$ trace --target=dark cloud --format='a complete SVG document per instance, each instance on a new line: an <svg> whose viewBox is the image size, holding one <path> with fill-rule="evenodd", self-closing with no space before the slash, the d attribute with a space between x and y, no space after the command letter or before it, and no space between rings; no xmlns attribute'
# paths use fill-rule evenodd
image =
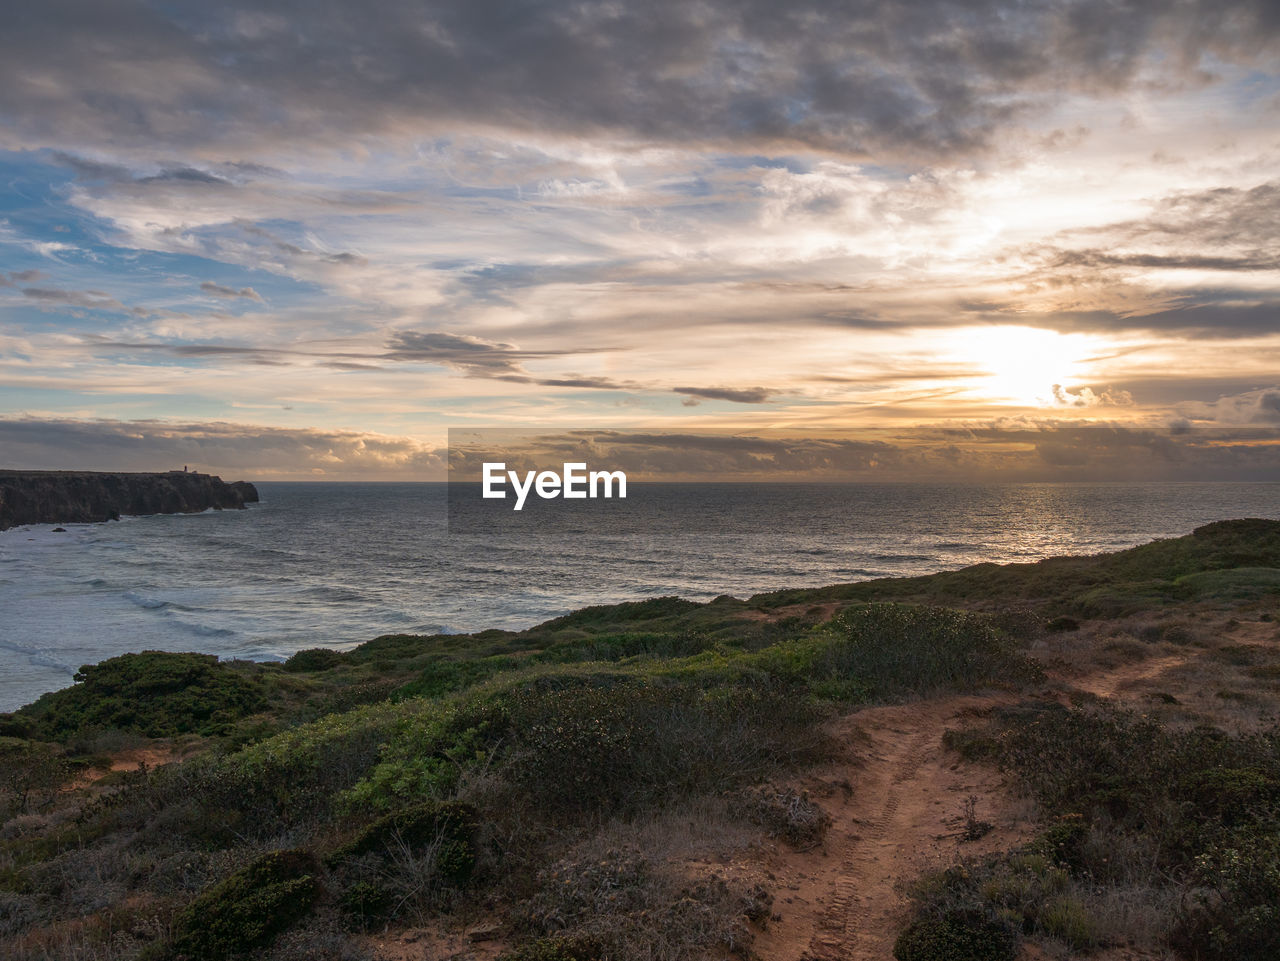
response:
<svg viewBox="0 0 1280 961"><path fill-rule="evenodd" d="M539 380L525 370L522 363L528 360L568 355L584 351L545 351L523 350L511 344L490 341L470 335L439 331L399 331L392 336L383 357L389 360L437 363L452 367L470 376L492 378L515 382L554 386L620 389L624 386L604 378L569 377L562 379Z"/></svg>
<svg viewBox="0 0 1280 961"><path fill-rule="evenodd" d="M682 394L694 399L702 399L721 400L745 404L758 404L767 402L776 392L763 387L732 388L728 387L674 387L673 392Z"/></svg>
<svg viewBox="0 0 1280 961"><path fill-rule="evenodd" d="M540 379L535 382L541 386L612 390L621 390L642 389L640 385L633 382L622 382L603 377L568 376L563 378L550 378Z"/></svg>
<svg viewBox="0 0 1280 961"><path fill-rule="evenodd" d="M561 433L469 430L450 430L449 467L453 479L475 479L485 461L504 460L511 469L525 470L565 461L581 461L623 470L634 480L717 479L768 480L983 480L1036 481L1077 480L1274 479L1280 466L1280 435L1275 428L1179 428L1077 427L1047 425L1035 428L883 429L828 431L818 435L782 430L742 433L720 431L664 433L653 431L578 431Z"/></svg>
<svg viewBox="0 0 1280 961"><path fill-rule="evenodd" d="M1146 331L1165 334L1174 334L1187 339L1232 339L1274 334L1280 327L1280 302L1266 299L1260 304L1258 290L1226 290L1218 288L1182 290L1176 298L1180 303L1174 306L1147 310L1065 309L1039 311L1028 309L1018 300L1010 298L1009 303L998 305L985 302L978 308L963 312L989 323L1036 327L1064 332ZM1194 370L1186 373L1194 377Z"/></svg>
<svg viewBox="0 0 1280 961"><path fill-rule="evenodd" d="M1095 249L1059 252L1053 259L1050 269L1125 267L1166 270L1233 271L1272 271L1280 269L1280 257L1270 254L1253 254L1236 257L1195 254L1118 254Z"/></svg>
<svg viewBox="0 0 1280 961"><path fill-rule="evenodd" d="M206 293L225 299L248 299L261 302L263 299L252 287L236 288L221 285L211 281L205 281L200 284L200 289Z"/></svg>
<svg viewBox="0 0 1280 961"><path fill-rule="evenodd" d="M487 341L477 337L440 331L400 331L393 335L387 346L386 358L391 360L436 363L448 365L473 376L526 376L520 362L532 355L510 344Z"/></svg>
<svg viewBox="0 0 1280 961"><path fill-rule="evenodd" d="M184 164L162 164L156 173L142 173L122 164L102 161L63 150L56 150L51 153L52 160L73 170L81 180L140 185L191 184L222 186L231 186L233 181L208 171ZM219 164L219 166L244 174L272 169L261 164Z"/></svg>
<svg viewBox="0 0 1280 961"><path fill-rule="evenodd" d="M1229 187L1175 194L1158 201L1150 217L1117 225L1113 228L1136 239L1168 238L1187 238L1200 245L1214 248L1234 245L1276 247L1277 237L1274 226L1280 211L1280 183L1268 182L1248 189Z"/></svg>
<svg viewBox="0 0 1280 961"><path fill-rule="evenodd" d="M696 4L673 0L625 5L604 0L479 0L425 3L409 0L316 4L290 0L198 4L189 0L153 7L124 0L52 0L9 10L0 43L0 108L20 134L50 145L65 142L239 145L264 138L341 142L352 135L393 131L419 134L460 126L619 136L649 141L797 145L842 151L951 151L979 146L999 127L1026 115L1066 90L1105 94L1133 82L1143 68L1195 83L1205 62L1243 62L1265 55L1280 29L1280 15L1267 0L1159 1L1064 0L1017 4L1008 0L937 0L893 5L867 0L713 0Z"/></svg>
<svg viewBox="0 0 1280 961"><path fill-rule="evenodd" d="M1271 292L1233 275L1280 271L1280 236L1273 225L1280 220L1280 183L1269 182L1250 188L1222 188L1178 193L1157 199L1146 217L1064 232L1050 242L1028 246L1007 258L1032 265L1020 279L1025 293L1093 291L1086 299L1105 302L1109 295L1125 305L1121 309L1059 310L1037 313L1011 296L1008 304L992 299L961 302L958 309L994 320L1013 321L1056 329L1141 330L1176 333L1189 338L1239 337L1273 333L1280 328L1280 305ZM1215 286L1180 287L1171 293L1167 282L1155 276L1174 270L1223 275Z"/></svg>
<svg viewBox="0 0 1280 961"><path fill-rule="evenodd" d="M44 288L28 287L20 290L24 297L50 307L61 306L84 308L98 310L127 311L137 314L146 314L142 310L128 308L118 300L103 292L94 290L86 291L67 290L54 288Z"/></svg>
<svg viewBox="0 0 1280 961"><path fill-rule="evenodd" d="M328 253L305 248L281 238L271 231L251 222L238 218L234 224L245 236L263 241L277 253L283 255L288 261L317 262L342 266L359 266L367 263L367 258L351 252Z"/></svg>

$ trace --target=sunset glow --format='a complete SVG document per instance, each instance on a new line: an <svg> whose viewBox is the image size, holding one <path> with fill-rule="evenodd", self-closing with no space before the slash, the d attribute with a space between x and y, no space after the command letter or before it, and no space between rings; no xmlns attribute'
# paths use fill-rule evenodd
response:
<svg viewBox="0 0 1280 961"><path fill-rule="evenodd" d="M1111 4L1072 0L968 13L962 4L874 5L858 12L817 0L796 5L547 3L519 16L505 4L376 4L379 16L310 17L307 6L69 4L27 11L0 41L0 443L30 466L78 466L85 438L131 437L143 459L282 476L424 476L424 458L456 424L717 427L971 423L1014 417L1138 425L1280 423L1280 67L1276 19L1267 4L1135 6L1115 31ZM87 466L122 467L100 451Z"/></svg>

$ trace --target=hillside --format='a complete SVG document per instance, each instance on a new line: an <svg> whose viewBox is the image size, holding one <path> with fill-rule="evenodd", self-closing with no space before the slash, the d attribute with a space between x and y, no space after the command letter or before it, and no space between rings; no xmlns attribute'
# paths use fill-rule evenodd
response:
<svg viewBox="0 0 1280 961"><path fill-rule="evenodd" d="M381 637L346 652L315 648L280 664L222 662L200 655L141 652L83 668L75 683L0 721L0 946L12 958L502 958L512 961L725 958L991 961L1046 957L1271 959L1280 951L1280 728L1280 521L1228 521L1121 553L715 600L703 605L671 597L581 610L523 632Z"/></svg>

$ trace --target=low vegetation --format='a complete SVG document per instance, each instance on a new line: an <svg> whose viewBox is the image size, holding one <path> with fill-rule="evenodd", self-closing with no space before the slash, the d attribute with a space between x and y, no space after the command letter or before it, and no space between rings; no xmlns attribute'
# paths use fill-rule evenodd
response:
<svg viewBox="0 0 1280 961"><path fill-rule="evenodd" d="M146 651L82 669L76 684L0 721L0 939L6 957L123 959L367 957L369 938L395 926L485 920L509 947L506 961L569 961L749 956L753 934L769 923L773 893L698 865L678 864L628 839L694 805L716 811L717 824L805 852L822 848L831 819L796 780L832 752L826 720L868 705L988 688L1030 697L1046 683L1040 656L1068 657L1087 618L1115 618L1110 656L1128 664L1153 645L1198 644L1196 631L1145 616L1177 603L1275 606L1270 570L1280 566L1280 524L1233 522L1119 554L967 571L697 604L671 597L582 610L523 632L383 637L346 652L316 647L275 666ZM1038 805L1044 833L1019 849L966 862L915 886L916 913L896 943L899 961L1011 958L1022 938L1045 938L1081 953L1115 940L1119 926L1100 902L1140 898L1164 919L1161 938L1190 959L1277 957L1280 895L1280 737L1274 729L1231 733L1083 704L1073 710L1035 701L946 740L972 763L999 763ZM104 776L103 751L157 743L185 745L186 761ZM1275 662L1247 645L1221 648L1219 665L1265 690Z"/></svg>

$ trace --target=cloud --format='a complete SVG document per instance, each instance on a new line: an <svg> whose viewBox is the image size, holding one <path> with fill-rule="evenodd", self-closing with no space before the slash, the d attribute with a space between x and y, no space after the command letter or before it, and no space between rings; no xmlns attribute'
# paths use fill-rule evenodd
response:
<svg viewBox="0 0 1280 961"><path fill-rule="evenodd" d="M147 313L128 308L118 300L104 292L95 290L81 291L46 288L27 287L20 290L23 296L42 305L53 306L66 306L99 310L138 312L142 314Z"/></svg>
<svg viewBox="0 0 1280 961"><path fill-rule="evenodd" d="M211 281L205 281L200 284L200 289L206 293L222 298L229 299L242 298L262 302L263 298L251 287L246 287L238 289L218 284Z"/></svg>
<svg viewBox="0 0 1280 961"><path fill-rule="evenodd" d="M11 287L44 279L49 276L40 270L32 269L10 272L6 275L0 271L0 287Z"/></svg>
<svg viewBox="0 0 1280 961"><path fill-rule="evenodd" d="M445 463L444 452L411 438L351 431L276 427L226 423L187 423L152 420L133 421L33 418L0 418L0 448L6 452L6 468L23 469L167 470L186 464L232 479L312 478L347 479L398 477L417 480L442 480Z"/></svg>
<svg viewBox="0 0 1280 961"><path fill-rule="evenodd" d="M389 339L385 356L389 360L440 363L456 368L471 376L518 378L528 379L520 362L538 354L522 351L510 344L489 341L470 335L438 331L398 331Z"/></svg>
<svg viewBox="0 0 1280 961"><path fill-rule="evenodd" d="M622 469L634 480L780 480L989 481L1236 479L1269 479L1280 466L1280 434L1274 429L1076 427L1049 424L1035 427L997 427L834 430L818 434L791 429L754 432L585 430L567 432L450 430L449 463L451 479L477 479L484 461L503 460L513 469L525 470L570 460Z"/></svg>
<svg viewBox="0 0 1280 961"><path fill-rule="evenodd" d="M721 400L743 404L759 404L767 402L776 392L763 387L734 388L730 387L674 387L673 392L686 395L695 402L702 399ZM685 406L692 406L686 401Z"/></svg>
<svg viewBox="0 0 1280 961"><path fill-rule="evenodd" d="M696 5L670 0L635 5L554 0L532 8L515 0L427 5L401 0L326 7L322 16L301 0L281 0L267 16L247 0L216 5L177 2L158 9L119 0L53 0L10 15L0 42L0 108L20 135L54 145L69 138L102 144L224 145L224 149L262 139L346 142L352 136L398 134L421 137L460 126L670 143L717 143L752 149L771 144L850 152L942 153L981 146L1002 128L1032 115L1066 91L1099 94L1149 82L1195 84L1208 64L1251 63L1265 56L1280 27L1273 5L1261 0L1229 3L1138 0L1118 10L1109 0L1064 0L1034 4L934 0L898 6L818 0L712 0Z"/></svg>
<svg viewBox="0 0 1280 961"><path fill-rule="evenodd" d="M1259 425L1280 424L1280 384L1265 388L1257 389L1223 397L1211 402L1185 402L1175 406L1180 413L1196 422L1235 425Z"/></svg>
<svg viewBox="0 0 1280 961"><path fill-rule="evenodd" d="M1132 406L1134 401L1131 393L1126 390L1104 389L1100 395L1086 385L1073 393L1059 384L1052 384L1052 394L1055 405L1063 407L1090 408L1105 406Z"/></svg>
<svg viewBox="0 0 1280 961"><path fill-rule="evenodd" d="M470 335L439 331L398 331L392 336L382 357L388 360L437 363L452 367L471 377L481 377L546 386L617 390L640 387L635 384L626 384L606 378L575 375L556 378L538 378L529 373L523 365L524 361L562 356L590 351L554 350L523 350L511 344L490 341Z"/></svg>

